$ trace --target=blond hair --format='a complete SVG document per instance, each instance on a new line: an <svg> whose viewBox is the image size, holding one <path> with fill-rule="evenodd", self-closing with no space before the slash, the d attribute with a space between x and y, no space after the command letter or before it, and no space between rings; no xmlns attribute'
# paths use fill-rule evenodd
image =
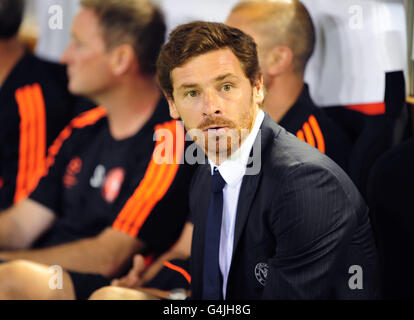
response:
<svg viewBox="0 0 414 320"><path fill-rule="evenodd" d="M303 73L309 60L313 53L315 45L315 29L310 14L304 5L299 0L245 0L240 2L232 9L231 14L236 14L240 13L251 25L269 48L278 45L285 46L291 49L294 55L294 62L295 71Z"/></svg>
<svg viewBox="0 0 414 320"><path fill-rule="evenodd" d="M110 50L117 46L127 43L133 47L137 58L139 62L141 72L152 75L156 73L156 60L162 45L165 40L166 27L163 15L159 8L147 0L81 0L82 7L93 10L99 18L100 24L103 32L103 36L107 49Z"/></svg>

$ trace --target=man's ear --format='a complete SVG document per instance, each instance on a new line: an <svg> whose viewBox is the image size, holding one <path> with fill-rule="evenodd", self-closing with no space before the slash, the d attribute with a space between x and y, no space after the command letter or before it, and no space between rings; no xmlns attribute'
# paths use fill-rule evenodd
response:
<svg viewBox="0 0 414 320"><path fill-rule="evenodd" d="M264 75L260 74L255 82L254 86L253 90L254 89L253 93L254 95L254 102L260 106L261 106L264 100L265 92L263 77L263 76Z"/></svg>
<svg viewBox="0 0 414 320"><path fill-rule="evenodd" d="M136 60L135 52L132 46L128 44L124 44L112 50L111 55L110 61L112 70L115 76L119 76L129 71L134 64Z"/></svg>
<svg viewBox="0 0 414 320"><path fill-rule="evenodd" d="M277 76L284 73L293 67L293 57L294 59L293 51L289 47L283 46L274 46L269 52L267 59L267 65L266 72L271 76Z"/></svg>
<svg viewBox="0 0 414 320"><path fill-rule="evenodd" d="M167 94L164 91L164 94L168 102L169 106L170 116L174 119L180 119L180 116L178 112L177 108L173 99L173 97L171 97Z"/></svg>

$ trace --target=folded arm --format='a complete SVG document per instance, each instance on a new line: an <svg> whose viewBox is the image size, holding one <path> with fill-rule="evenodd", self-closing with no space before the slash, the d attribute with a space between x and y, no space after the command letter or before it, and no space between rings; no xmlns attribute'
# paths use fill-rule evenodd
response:
<svg viewBox="0 0 414 320"><path fill-rule="evenodd" d="M29 248L45 231L49 229L52 224L55 220L55 214L48 208L32 200L27 199L0 213L0 250L19 250Z"/></svg>
<svg viewBox="0 0 414 320"><path fill-rule="evenodd" d="M130 260L134 253L141 251L145 247L142 242L128 235L112 229L108 228L98 235L98 236L44 249L0 252L0 259L5 260L28 260L48 265L58 265L69 271L98 274L108 277L116 276L121 270Z"/></svg>

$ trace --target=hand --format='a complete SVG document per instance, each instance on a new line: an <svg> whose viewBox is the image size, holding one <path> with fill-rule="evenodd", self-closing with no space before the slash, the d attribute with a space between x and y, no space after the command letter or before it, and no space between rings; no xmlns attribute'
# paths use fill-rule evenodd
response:
<svg viewBox="0 0 414 320"><path fill-rule="evenodd" d="M119 279L114 279L111 283L112 286L124 287L129 288L139 287L143 286L142 275L146 268L145 261L144 257L141 255L135 255L134 259L133 260L133 266L126 276L123 277Z"/></svg>
<svg viewBox="0 0 414 320"><path fill-rule="evenodd" d="M164 263L168 260L167 255L159 257L157 260L153 261L151 265L147 267L145 261L144 257L141 255L135 255L133 262L133 266L126 276L119 279L114 279L111 283L111 285L116 286L130 288L138 288L143 286L154 278L164 266Z"/></svg>
<svg viewBox="0 0 414 320"><path fill-rule="evenodd" d="M160 271L164 266L165 262L175 259L186 259L190 256L191 250L191 242L193 231L193 225L191 222L187 222L184 227L180 237L176 244L167 252L151 263L151 265L147 267L143 255L135 255L132 268L126 276L120 279L114 279L110 285L131 288L137 288L141 287L153 279Z"/></svg>

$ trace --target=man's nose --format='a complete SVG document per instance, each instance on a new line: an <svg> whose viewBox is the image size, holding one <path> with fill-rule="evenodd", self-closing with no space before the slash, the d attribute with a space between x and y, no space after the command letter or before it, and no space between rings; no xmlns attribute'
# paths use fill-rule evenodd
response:
<svg viewBox="0 0 414 320"><path fill-rule="evenodd" d="M64 64L68 64L70 59L70 52L72 44L70 43L65 49L60 59L60 63Z"/></svg>
<svg viewBox="0 0 414 320"><path fill-rule="evenodd" d="M203 112L205 115L220 114L221 114L222 110L221 106L221 102L217 94L209 90L210 91L205 91L203 104L204 108Z"/></svg>

